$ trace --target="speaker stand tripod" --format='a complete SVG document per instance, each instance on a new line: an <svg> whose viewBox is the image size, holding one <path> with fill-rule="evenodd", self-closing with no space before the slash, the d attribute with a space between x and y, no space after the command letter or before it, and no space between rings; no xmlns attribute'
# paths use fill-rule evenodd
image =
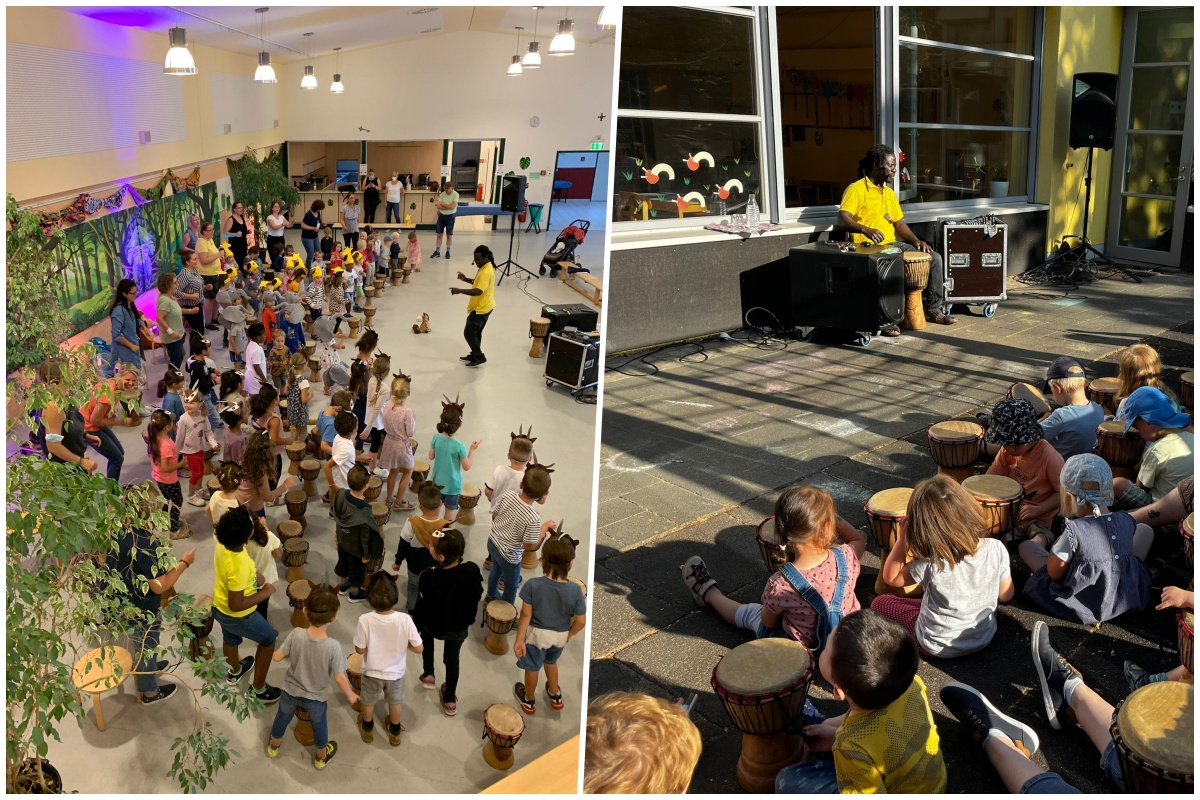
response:
<svg viewBox="0 0 1200 800"><path fill-rule="evenodd" d="M1132 273L1129 269L1114 262L1097 249L1089 240L1088 235L1094 148L1087 148L1086 169L1084 179L1085 191L1082 234L1079 238L1071 235L1064 236L1064 241L1068 238L1078 238L1078 242L1069 249L1060 251L1034 269L1044 269L1057 262L1074 263L1081 264L1093 271L1098 268L1119 273L1125 278L1141 284L1142 279Z"/></svg>
<svg viewBox="0 0 1200 800"><path fill-rule="evenodd" d="M513 259L513 250L517 212L514 211L510 213L510 239L508 257L503 263L497 266L499 274L496 282L499 286L505 277L510 276L513 272L514 267L534 278L539 278L540 276L525 268Z"/></svg>

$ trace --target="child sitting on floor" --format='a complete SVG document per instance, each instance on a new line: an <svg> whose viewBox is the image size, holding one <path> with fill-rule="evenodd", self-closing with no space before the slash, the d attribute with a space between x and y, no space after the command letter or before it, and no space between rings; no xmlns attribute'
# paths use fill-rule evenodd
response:
<svg viewBox="0 0 1200 800"><path fill-rule="evenodd" d="M997 630L995 610L999 602L1008 602L1014 595L1007 551L1002 540L985 536L985 523L978 503L954 479L940 475L919 482L909 499L906 522L881 569L884 584L896 587L918 584L925 590L921 599L880 595L871 603L872 610L900 624L915 637L923 653L944 659L976 652L989 644ZM913 560L905 563L906 554Z"/></svg>
<svg viewBox="0 0 1200 800"><path fill-rule="evenodd" d="M819 652L830 633L844 616L860 609L853 589L860 573L860 559L866 548L866 539L862 533L837 516L832 497L823 489L798 484L782 492L775 505L774 529L777 542L786 548L789 561L768 579L762 595L762 603L741 604L722 593L700 556L690 557L682 566L683 579L698 606L712 606L727 623L752 632L759 638L782 635L801 643L814 652Z"/></svg>
<svg viewBox="0 0 1200 800"><path fill-rule="evenodd" d="M1125 401L1120 419L1124 422L1126 434L1132 427L1147 443L1142 458L1136 484L1124 478L1114 479L1114 509L1139 508L1160 500L1168 494L1182 481L1193 474L1193 434L1186 429L1192 425L1192 419L1188 414L1176 412L1165 394L1157 389L1147 386L1135 390Z"/></svg>
<svg viewBox="0 0 1200 800"><path fill-rule="evenodd" d="M357 718L357 725L363 742L373 742L374 707L381 699L386 701L389 711L387 730L390 745L401 745L401 706L405 692L406 655L409 651L419 654L423 652L423 643L416 626L409 614L393 610L398 598L395 580L384 571L378 571L369 577L367 599L373 611L360 615L353 641L356 652L362 655L361 711Z"/></svg>
<svg viewBox="0 0 1200 800"><path fill-rule="evenodd" d="M1059 477L1064 459L1044 438L1033 407L1029 400L1001 400L995 407L987 432L987 440L1000 446L1000 451L987 471L988 475L999 475L1011 478L1021 485L1024 493L1021 503L1016 531L1018 538L1036 539L1045 547L1052 545L1056 537L1052 532L1053 517L1059 510Z"/></svg>
<svg viewBox="0 0 1200 800"><path fill-rule="evenodd" d="M1153 542L1153 530L1147 525L1138 525L1127 512L1109 512L1113 501L1111 468L1103 459L1093 454L1083 454L1067 459L1061 474L1062 509L1067 521L1062 534L1049 552L1037 542L1027 541L1018 546L1021 558L1034 573L1023 588L1026 595L1056 616L1089 625L1110 620L1124 613L1144 609L1151 599L1151 577L1143 562Z"/></svg>
<svg viewBox="0 0 1200 800"><path fill-rule="evenodd" d="M1156 350L1148 345L1139 343L1129 347L1119 355L1118 387L1112 401L1115 405L1116 415L1120 416L1126 398L1139 388L1146 386L1157 389L1167 396L1176 411L1183 411L1176 395L1166 386L1161 377L1162 369L1161 360Z"/></svg>
<svg viewBox="0 0 1200 800"><path fill-rule="evenodd" d="M585 794L686 794L701 753L702 744L699 730L681 705L647 695L627 692L612 692L596 698L588 704L583 788Z"/></svg>
<svg viewBox="0 0 1200 800"><path fill-rule="evenodd" d="M1086 394L1084 369L1077 361L1068 357L1061 357L1052 364L1047 374L1047 382L1053 397L1054 410L1040 422L1044 437L1064 460L1076 455L1092 452L1096 442L1096 430L1104 418L1104 411L1099 405L1089 400Z"/></svg>
<svg viewBox="0 0 1200 800"><path fill-rule="evenodd" d="M804 735L814 759L783 768L776 778L776 794L855 793L944 793L948 777L924 683L916 673L920 660L915 642L899 625L872 611L862 610L846 616L834 630L818 662L821 675L833 686L833 697L850 705L847 713L804 728Z"/></svg>

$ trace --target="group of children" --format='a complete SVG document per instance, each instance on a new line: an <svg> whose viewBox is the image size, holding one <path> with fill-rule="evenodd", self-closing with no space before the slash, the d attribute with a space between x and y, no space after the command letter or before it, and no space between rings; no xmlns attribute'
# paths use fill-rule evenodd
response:
<svg viewBox="0 0 1200 800"><path fill-rule="evenodd" d="M997 632L996 608L1016 595L1005 541L987 536L980 505L958 482L942 474L919 482L909 498L906 519L880 570L884 591L864 610L853 592L867 538L837 515L830 495L812 486L794 486L778 497L774 532L789 561L768 580L760 603L740 604L721 593L702 558L692 557L681 567L684 583L698 605L713 607L726 621L761 637L784 636L803 643L813 654L836 699L849 704L848 714L822 721L806 711L806 738L817 757L783 770L777 779L777 791L802 792L860 791L941 792L947 777L924 684L916 673L921 657L952 658L984 650ZM1071 358L1057 359L1048 370L1047 386L1056 406L1040 420L1028 399L1003 399L983 421L993 460L986 472L1014 479L1023 490L1015 533L1020 557L1032 572L1023 593L1046 613L1090 625L1147 608L1152 603L1151 577L1144 563L1159 527L1180 522L1192 509L1192 420L1161 381L1161 362L1151 348L1137 344L1121 355L1120 387L1113 402L1116 420L1146 441L1137 480L1114 479L1110 465L1093 452L1104 410L1086 398L1084 368ZM1014 791L1028 783L1071 791L1056 774L1027 768L1038 739L1030 728L999 711L974 687L951 683L940 691L946 706L965 724ZM1071 668L1050 647L1046 625L1039 621L1031 648L1052 726L1059 727L1071 702L1103 704ZM655 717L658 728L679 727L678 711L624 695L597 707L617 719L636 707ZM1183 667L1156 674L1126 661L1125 670L1131 691L1150 682L1183 678ZM1192 608L1192 592L1168 586L1156 608ZM593 761L593 723L598 744L614 739L610 721L593 722L589 711L588 762ZM1111 753L1105 754L1105 772L1119 784L1120 769ZM1107 711L1098 743L1110 742Z"/></svg>

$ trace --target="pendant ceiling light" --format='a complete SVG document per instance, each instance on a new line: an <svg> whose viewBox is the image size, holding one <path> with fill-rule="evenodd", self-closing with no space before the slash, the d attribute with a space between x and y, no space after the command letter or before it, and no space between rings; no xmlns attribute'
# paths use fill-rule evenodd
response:
<svg viewBox="0 0 1200 800"><path fill-rule="evenodd" d="M169 75L196 75L197 70L193 56L187 48L186 31L183 27L171 27L169 31L169 38L170 48L166 56L163 72Z"/></svg>
<svg viewBox="0 0 1200 800"><path fill-rule="evenodd" d="M541 7L533 7L535 11L535 23L533 35L534 39L529 42L527 51L522 58L522 63L524 70L541 69L542 61L539 49L540 43L536 41L537 31L537 23L540 10Z"/></svg>
<svg viewBox="0 0 1200 800"><path fill-rule="evenodd" d="M341 74L336 71L340 66L340 58L338 54L342 48L337 47L333 49L335 56L335 72L333 77L333 81L330 86L331 93L339 94L344 92L344 86L341 80Z"/></svg>
<svg viewBox="0 0 1200 800"><path fill-rule="evenodd" d="M507 77L520 77L523 71L522 60L520 54L520 44L519 46L520 32L524 29L517 25L517 46L516 51L508 68L507 73Z"/></svg>
<svg viewBox="0 0 1200 800"><path fill-rule="evenodd" d="M304 74L301 81L301 88L307 90L314 90L318 88L318 82L315 76L315 68L310 64L304 67ZM314 35L311 31L303 34L306 39ZM309 50L309 59L311 62L311 50Z"/></svg>
<svg viewBox="0 0 1200 800"><path fill-rule="evenodd" d="M621 17L621 7L618 5L607 5L603 7L597 22L597 27L601 29L616 27Z"/></svg>
<svg viewBox="0 0 1200 800"><path fill-rule="evenodd" d="M255 11L259 15L260 27L260 46L264 48L258 53L258 66L255 72L254 79L256 83L265 84L273 84L277 82L276 76L270 60L270 53L266 51L263 38L265 19L268 8L260 8Z"/></svg>
<svg viewBox="0 0 1200 800"><path fill-rule="evenodd" d="M549 50L549 56L568 56L575 54L575 40L573 34L573 21L568 18L563 18L558 25L558 32L552 41Z"/></svg>

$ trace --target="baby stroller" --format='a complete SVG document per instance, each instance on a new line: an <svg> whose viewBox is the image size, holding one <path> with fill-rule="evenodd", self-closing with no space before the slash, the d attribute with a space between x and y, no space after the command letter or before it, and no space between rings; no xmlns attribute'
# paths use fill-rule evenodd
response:
<svg viewBox="0 0 1200 800"><path fill-rule="evenodd" d="M539 274L545 275L549 269L551 277L557 277L561 269L560 263L564 261L571 261L577 265L569 269L569 273L584 272L590 271L578 265L578 259L575 255L576 248L584 242L590 224L587 220L577 219L561 230L549 251L543 256L539 269Z"/></svg>

